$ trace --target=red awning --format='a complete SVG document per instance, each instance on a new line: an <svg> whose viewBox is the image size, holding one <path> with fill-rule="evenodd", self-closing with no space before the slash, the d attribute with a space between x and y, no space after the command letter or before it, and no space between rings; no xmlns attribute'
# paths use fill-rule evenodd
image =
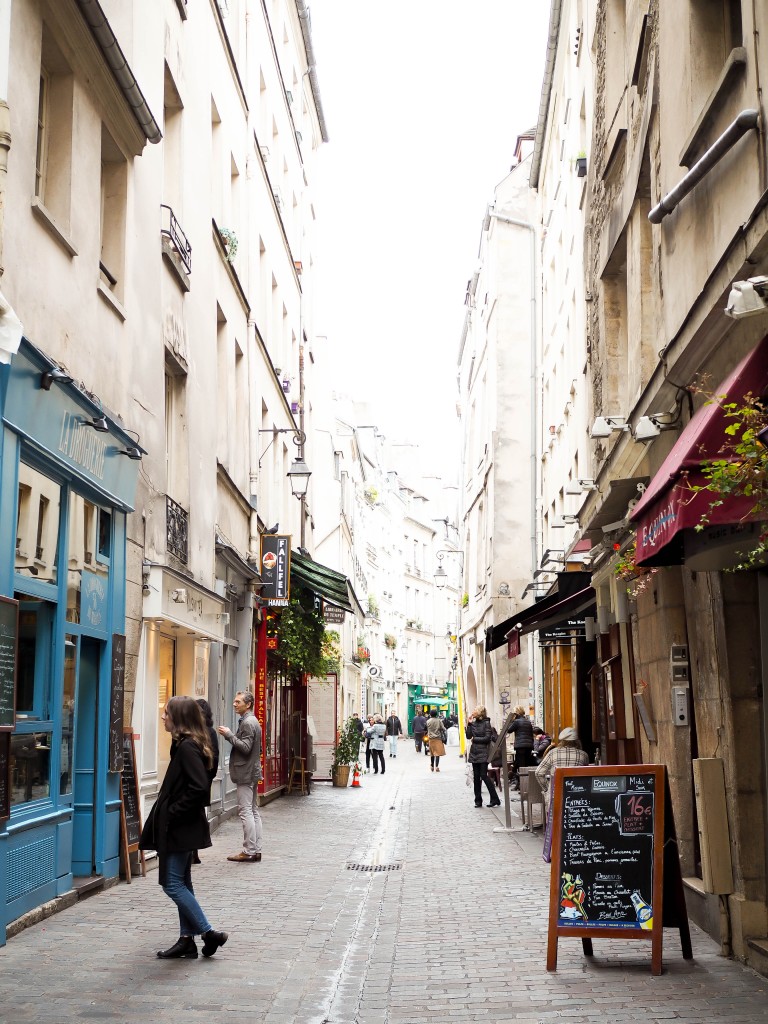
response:
<svg viewBox="0 0 768 1024"><path fill-rule="evenodd" d="M720 405L712 403L701 407L686 426L631 514L637 533L636 564L648 566L680 564L683 560L683 530L696 528L705 514L712 526L740 524L748 515L755 502L747 498L729 498L711 510L713 496L706 491L696 492L691 488L706 482L701 470L702 462L716 457L727 438L725 431L728 422ZM762 395L768 392L768 334L736 367L714 392L726 396L727 401L741 403L747 394Z"/></svg>

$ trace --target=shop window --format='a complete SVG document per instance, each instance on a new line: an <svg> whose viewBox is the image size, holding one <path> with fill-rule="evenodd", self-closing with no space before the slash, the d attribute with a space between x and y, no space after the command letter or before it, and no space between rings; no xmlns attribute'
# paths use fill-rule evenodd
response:
<svg viewBox="0 0 768 1024"><path fill-rule="evenodd" d="M106 629L107 614L109 562L108 558L111 542L111 514L74 492L70 492L69 511L67 575L67 621L86 624L96 629Z"/></svg>
<svg viewBox="0 0 768 1024"><path fill-rule="evenodd" d="M12 806L50 797L50 774L53 739L51 717L51 667L53 606L18 593L14 596L19 602L19 626L17 680L17 724L11 739L10 762Z"/></svg>
<svg viewBox="0 0 768 1024"><path fill-rule="evenodd" d="M72 793L72 787L75 696L77 654L76 637L68 635L65 639L63 691L62 696L62 705L59 791L60 795L68 795Z"/></svg>
<svg viewBox="0 0 768 1024"><path fill-rule="evenodd" d="M56 583L61 490L58 484L24 463L19 464L19 474L15 566L15 571L29 578L36 578L42 582Z"/></svg>
<svg viewBox="0 0 768 1024"><path fill-rule="evenodd" d="M158 741L158 765L160 777L164 777L165 772L170 761L170 752L171 736L166 730L160 717L165 706L169 699L176 694L176 649L175 642L172 637L161 634L159 640L158 714L159 718Z"/></svg>

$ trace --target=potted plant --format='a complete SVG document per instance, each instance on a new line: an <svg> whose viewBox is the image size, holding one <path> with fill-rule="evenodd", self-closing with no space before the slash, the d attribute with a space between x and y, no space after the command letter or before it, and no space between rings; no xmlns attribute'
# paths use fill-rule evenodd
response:
<svg viewBox="0 0 768 1024"><path fill-rule="evenodd" d="M357 762L360 750L360 734L351 715L337 732L336 745L333 750L332 773L332 782L334 786L344 788L348 785L351 765Z"/></svg>
<svg viewBox="0 0 768 1024"><path fill-rule="evenodd" d="M225 249L225 257L228 263L234 262L238 247L238 240L234 231L230 229L221 227L218 231Z"/></svg>
<svg viewBox="0 0 768 1024"><path fill-rule="evenodd" d="M393 650L397 647L397 639L395 635L386 633L384 635L384 641L385 645L388 649Z"/></svg>

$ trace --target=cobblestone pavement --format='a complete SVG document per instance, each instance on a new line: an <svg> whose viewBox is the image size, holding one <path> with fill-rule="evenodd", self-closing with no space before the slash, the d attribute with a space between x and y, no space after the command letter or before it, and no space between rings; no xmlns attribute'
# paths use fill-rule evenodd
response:
<svg viewBox="0 0 768 1024"><path fill-rule="evenodd" d="M241 830L237 818L224 823L195 873L195 887L212 924L230 931L229 943L212 959L159 961L154 952L174 942L178 930L175 910L158 886L156 872L96 895L15 936L0 952L0 1020L7 1024L101 1020L241 1024L440 1024L482 1021L552 1022L725 1021L734 1024L768 1021L768 981L719 955L715 943L693 927L694 961L682 961L677 932L665 932L664 975L650 976L650 943L596 940L593 961L584 960L579 940L561 940L557 973L545 971L549 867L541 859L541 839L522 831L494 833L501 821L490 808L475 809L456 748L449 748L438 775L430 773L428 760L404 740L397 759L387 759L385 777L365 776L360 791L316 784L310 797L290 796L266 806L264 860L259 864L229 864L225 856L240 849ZM402 865L396 869L367 872L350 869L351 864Z"/></svg>

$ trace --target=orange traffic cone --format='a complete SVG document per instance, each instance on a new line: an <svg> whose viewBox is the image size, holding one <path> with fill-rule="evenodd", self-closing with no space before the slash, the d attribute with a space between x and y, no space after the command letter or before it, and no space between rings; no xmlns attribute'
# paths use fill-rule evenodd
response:
<svg viewBox="0 0 768 1024"><path fill-rule="evenodd" d="M355 764L353 770L353 778L351 788L362 788L359 779L360 775L357 763Z"/></svg>

